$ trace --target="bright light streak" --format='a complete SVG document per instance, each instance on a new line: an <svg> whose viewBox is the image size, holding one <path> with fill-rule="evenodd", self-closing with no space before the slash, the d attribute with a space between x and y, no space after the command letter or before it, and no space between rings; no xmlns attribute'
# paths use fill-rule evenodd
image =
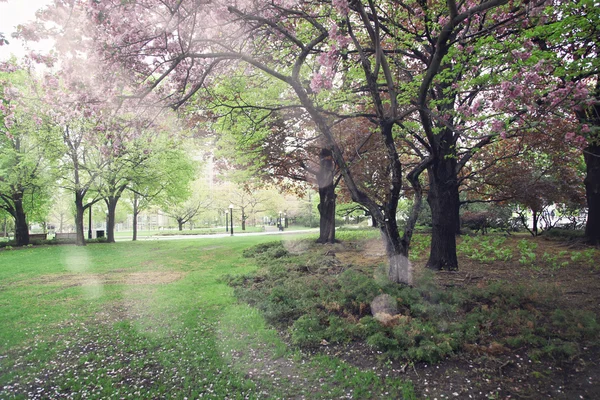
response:
<svg viewBox="0 0 600 400"><path fill-rule="evenodd" d="M0 46L0 61L4 61L10 58L11 54L19 58L21 58L28 53L23 43L19 40L12 37L12 34L16 32L18 25L35 19L35 12L39 9L51 3L52 0L8 0L8 2L0 2L0 31L9 42L9 44ZM42 41L39 43L30 44L30 48L40 51L46 51L50 49L52 45L50 41Z"/></svg>

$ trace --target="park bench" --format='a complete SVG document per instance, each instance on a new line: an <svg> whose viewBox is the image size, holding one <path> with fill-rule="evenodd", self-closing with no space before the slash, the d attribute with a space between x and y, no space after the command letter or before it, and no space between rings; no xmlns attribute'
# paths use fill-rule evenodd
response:
<svg viewBox="0 0 600 400"><path fill-rule="evenodd" d="M76 241L77 237L77 233L71 232L67 233L55 233L55 240L58 241L72 242Z"/></svg>
<svg viewBox="0 0 600 400"><path fill-rule="evenodd" d="M46 240L47 238L47 234L45 233L39 233L37 234L29 234L29 240L31 241L42 240Z"/></svg>

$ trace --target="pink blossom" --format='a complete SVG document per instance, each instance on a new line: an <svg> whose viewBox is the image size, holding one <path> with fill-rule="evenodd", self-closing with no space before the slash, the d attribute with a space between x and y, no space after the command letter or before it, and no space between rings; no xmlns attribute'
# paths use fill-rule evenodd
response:
<svg viewBox="0 0 600 400"><path fill-rule="evenodd" d="M580 135L578 135L577 137L576 135L575 142L579 145L583 146L587 145L587 139L584 137Z"/></svg>
<svg viewBox="0 0 600 400"><path fill-rule="evenodd" d="M345 17L349 14L350 10L350 6L349 5L348 0L332 0L332 4L339 14Z"/></svg>
<svg viewBox="0 0 600 400"><path fill-rule="evenodd" d="M587 124L583 124L581 128L581 132L584 133L589 133L591 131L589 125Z"/></svg>
<svg viewBox="0 0 600 400"><path fill-rule="evenodd" d="M504 122L503 122L499 120L493 120L491 126L493 131L496 132L503 132L505 126Z"/></svg>
<svg viewBox="0 0 600 400"><path fill-rule="evenodd" d="M310 85L310 86L313 91L313 92L318 93L321 89L323 86L324 81L324 77L321 75L322 74L318 72L313 75Z"/></svg>
<svg viewBox="0 0 600 400"><path fill-rule="evenodd" d="M570 131L565 134L565 140L569 141L573 140L574 136L575 138L575 133Z"/></svg>

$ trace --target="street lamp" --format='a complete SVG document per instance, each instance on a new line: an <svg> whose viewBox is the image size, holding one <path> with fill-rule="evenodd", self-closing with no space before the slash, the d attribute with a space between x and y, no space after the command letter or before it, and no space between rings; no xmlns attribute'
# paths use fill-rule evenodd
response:
<svg viewBox="0 0 600 400"><path fill-rule="evenodd" d="M92 239L92 207L90 204L89 211L88 230L88 239Z"/></svg>
<svg viewBox="0 0 600 400"><path fill-rule="evenodd" d="M232 237L234 235L233 228L233 219L232 212L234 207L233 204L231 204L229 205L230 215L230 220L231 226L230 233Z"/></svg>
<svg viewBox="0 0 600 400"><path fill-rule="evenodd" d="M278 226L280 231L283 231L283 212L281 211L279 211L279 221Z"/></svg>
<svg viewBox="0 0 600 400"><path fill-rule="evenodd" d="M229 216L227 212L227 209L225 209L226 225L225 223L226 229L226 233L230 232L229 231L229 218L228 218Z"/></svg>

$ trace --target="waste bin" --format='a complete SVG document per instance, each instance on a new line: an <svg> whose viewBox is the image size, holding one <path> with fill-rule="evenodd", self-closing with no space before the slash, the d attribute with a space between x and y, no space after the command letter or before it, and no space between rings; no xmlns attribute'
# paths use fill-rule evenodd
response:
<svg viewBox="0 0 600 400"><path fill-rule="evenodd" d="M96 238L101 238L105 236L105 231L103 230L96 230Z"/></svg>

